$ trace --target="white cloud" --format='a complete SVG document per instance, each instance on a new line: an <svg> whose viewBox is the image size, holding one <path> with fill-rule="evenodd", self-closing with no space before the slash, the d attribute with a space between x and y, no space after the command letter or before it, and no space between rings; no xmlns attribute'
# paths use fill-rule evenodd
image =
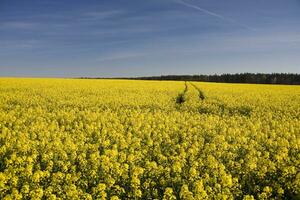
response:
<svg viewBox="0 0 300 200"><path fill-rule="evenodd" d="M105 55L100 58L96 59L96 60L101 62L110 61L114 61L123 60L127 59L134 58L142 57L148 55L144 52L145 53L135 52L124 52L114 53L113 51L113 53Z"/></svg>
<svg viewBox="0 0 300 200"><path fill-rule="evenodd" d="M7 30L7 28L22 29L32 29L39 25L40 24L30 22L14 21L10 22L5 22L0 24L0 27L4 28L2 29L6 28Z"/></svg>
<svg viewBox="0 0 300 200"><path fill-rule="evenodd" d="M251 31L255 31L255 29L245 24L238 22L234 19L227 17L224 16L215 12L210 11L201 7L187 2L183 0L176 0L176 2L185 6L188 7L192 8L206 14L214 17L227 22L235 24L239 26L247 29Z"/></svg>
<svg viewBox="0 0 300 200"><path fill-rule="evenodd" d="M86 12L82 14L83 20L97 20L110 18L114 17L119 16L125 12L121 10L111 10L109 11L92 11Z"/></svg>

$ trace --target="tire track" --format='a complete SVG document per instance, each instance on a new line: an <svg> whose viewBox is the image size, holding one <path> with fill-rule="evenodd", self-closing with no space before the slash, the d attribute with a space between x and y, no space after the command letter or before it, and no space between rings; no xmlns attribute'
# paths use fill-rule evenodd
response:
<svg viewBox="0 0 300 200"><path fill-rule="evenodd" d="M179 93L177 97L176 98L176 104L180 104L179 105L183 104L186 100L186 94L188 90L188 86L186 80L185 83L185 88L183 92Z"/></svg>
<svg viewBox="0 0 300 200"><path fill-rule="evenodd" d="M219 99L214 99L216 100L210 99L209 101L205 101L209 104L218 109L216 111L208 106L206 108L205 105L201 105L199 108L199 113L205 113L220 114L222 115L226 114L231 115L235 115L237 114L243 116L250 117L253 110L251 107L245 105L237 106L231 106L227 105L227 104ZM207 97L203 91L193 83L189 82L198 92L198 96L201 101L207 100Z"/></svg>
<svg viewBox="0 0 300 200"><path fill-rule="evenodd" d="M189 82L198 92L198 96L201 101L205 100L206 98L206 97L203 91L194 84L190 82Z"/></svg>

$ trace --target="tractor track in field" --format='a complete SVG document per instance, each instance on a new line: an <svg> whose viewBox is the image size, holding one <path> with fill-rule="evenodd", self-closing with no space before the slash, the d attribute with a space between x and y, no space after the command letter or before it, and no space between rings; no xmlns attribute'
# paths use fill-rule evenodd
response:
<svg viewBox="0 0 300 200"><path fill-rule="evenodd" d="M185 86L184 91L178 94L176 98L176 104L180 104L179 105L183 104L186 100L186 94L188 90L188 86L186 80L185 82Z"/></svg>
<svg viewBox="0 0 300 200"><path fill-rule="evenodd" d="M232 107L232 106L226 104L226 103L219 99L210 98L209 101L202 89L199 88L196 84L189 82L185 82L186 87L184 91L184 96L187 91L188 91L187 86L188 88L187 83L189 83L192 87L196 89L198 93L198 97L200 102L206 102L206 104L201 104L199 108L198 109L199 113L203 113L210 114L208 113L215 114L222 114L222 115L226 113L230 115L236 115L236 114L247 117L250 117L252 112L253 112L253 109L248 106L245 105ZM212 106L217 108L217 110L210 108L211 107L206 105L212 105Z"/></svg>
<svg viewBox="0 0 300 200"><path fill-rule="evenodd" d="M177 95L176 100L176 104L180 105L184 103L184 101L185 103L187 99L186 97L186 93L187 93L189 89L188 84L189 84L193 87L198 91L198 94L199 100L203 101L206 97L204 94L204 92L194 84L190 82L185 81L185 86L184 90Z"/></svg>
<svg viewBox="0 0 300 200"><path fill-rule="evenodd" d="M205 100L206 98L206 97L203 91L198 87L194 84L190 82L189 81L190 85L192 85L198 92L198 96L201 101Z"/></svg>

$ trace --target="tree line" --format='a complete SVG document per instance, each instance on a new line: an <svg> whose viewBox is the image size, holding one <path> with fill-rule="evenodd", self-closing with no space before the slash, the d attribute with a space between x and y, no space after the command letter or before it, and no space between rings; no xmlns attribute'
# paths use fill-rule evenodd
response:
<svg viewBox="0 0 300 200"><path fill-rule="evenodd" d="M171 75L153 76L145 77L127 78L125 79L147 80L170 80L191 81L215 82L230 83L244 83L267 84L283 84L300 85L300 74L288 73L274 73L270 74L258 73L238 73L234 74L226 74L216 75L218 74L210 75Z"/></svg>

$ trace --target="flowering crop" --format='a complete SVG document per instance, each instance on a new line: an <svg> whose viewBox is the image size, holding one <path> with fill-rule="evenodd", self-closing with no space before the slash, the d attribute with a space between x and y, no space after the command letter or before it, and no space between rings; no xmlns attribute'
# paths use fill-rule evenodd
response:
<svg viewBox="0 0 300 200"><path fill-rule="evenodd" d="M154 81L104 80L52 79L25 79L4 78L0 80L0 199L170 199L296 199L300 198L300 86L290 86L201 83ZM178 95L182 95L182 99L178 104Z"/></svg>

